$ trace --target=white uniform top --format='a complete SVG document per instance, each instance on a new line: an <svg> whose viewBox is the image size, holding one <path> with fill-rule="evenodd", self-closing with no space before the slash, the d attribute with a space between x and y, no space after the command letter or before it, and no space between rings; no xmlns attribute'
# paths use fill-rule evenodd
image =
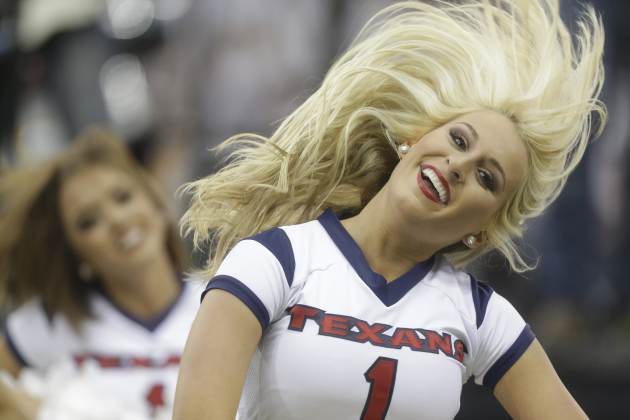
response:
<svg viewBox="0 0 630 420"><path fill-rule="evenodd" d="M44 372L53 369L59 364L73 360L77 367L93 364L101 368L95 377L98 382L94 387L106 391L126 406L145 407L148 417L171 410L173 401L180 359L192 322L197 311L201 284L185 282L177 300L165 311L150 322L140 320L125 312L102 293L95 291L88 297L95 317L82 322L80 333L73 329L63 315L48 316L41 302L35 299L19 308L8 316L5 327L5 334L9 347L23 366Z"/></svg>
<svg viewBox="0 0 630 420"><path fill-rule="evenodd" d="M263 335L251 365L239 408L240 420L325 419L399 420L408 419L452 419L459 409L462 384L472 376L476 383L492 388L535 339L530 329L512 306L488 286L455 269L442 259L433 259L418 264L399 278L389 283L380 275L372 271L360 249L330 209L317 220L302 224L273 229L238 243L227 256L205 290L223 289L240 298L261 322Z"/></svg>

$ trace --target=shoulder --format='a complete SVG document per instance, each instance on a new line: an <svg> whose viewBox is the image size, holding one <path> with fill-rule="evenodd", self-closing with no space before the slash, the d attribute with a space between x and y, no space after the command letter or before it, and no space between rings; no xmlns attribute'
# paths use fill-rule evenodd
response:
<svg viewBox="0 0 630 420"><path fill-rule="evenodd" d="M475 325L477 329L482 325L487 313L489 303L499 295L487 283L480 281L472 274L455 268L444 258L440 258L436 263L433 274L427 283L427 285L441 290L465 316L469 321Z"/></svg>
<svg viewBox="0 0 630 420"><path fill-rule="evenodd" d="M199 303L199 297L204 290L207 284L206 280L193 274L189 274L182 278L182 289L181 293L180 300L181 301L186 303L191 302Z"/></svg>
<svg viewBox="0 0 630 420"><path fill-rule="evenodd" d="M283 226L270 229L242 240L238 245L241 249L244 257L252 258L257 254L263 253L277 262L281 267L285 277L287 285L291 287L295 277L296 267L297 261L304 261L306 257L312 254L313 248L318 246L322 241L323 235L325 232L321 225L316 219L305 223Z"/></svg>
<svg viewBox="0 0 630 420"><path fill-rule="evenodd" d="M238 242L225 258L201 295L202 301L206 293L214 289L220 289L234 295L249 307L259 320L264 330L269 322L279 316L286 307L291 298L301 286L305 269L308 265L308 257L318 252L310 252L313 234L317 229L317 220L302 224L273 228Z"/></svg>
<svg viewBox="0 0 630 420"><path fill-rule="evenodd" d="M30 317L35 316L46 317L51 318L45 309L41 299L36 297L29 300L12 311L8 314L8 319L15 319L25 317Z"/></svg>
<svg viewBox="0 0 630 420"><path fill-rule="evenodd" d="M65 355L68 349L75 345L80 339L78 334L63 315L59 314L53 315L46 311L40 299L35 298L24 304L9 314L5 320L4 327L5 340L16 358L24 366L29 366L39 368L44 368L57 359Z"/></svg>
<svg viewBox="0 0 630 420"><path fill-rule="evenodd" d="M251 237L245 239L243 242L251 241L257 243L269 252L277 261L281 266L287 282L289 286L292 284L295 270L295 257L292 243L286 231L287 227L277 227L260 233Z"/></svg>

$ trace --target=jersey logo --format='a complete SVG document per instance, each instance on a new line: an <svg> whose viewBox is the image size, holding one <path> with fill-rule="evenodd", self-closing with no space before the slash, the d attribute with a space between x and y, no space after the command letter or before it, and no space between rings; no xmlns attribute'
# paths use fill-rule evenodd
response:
<svg viewBox="0 0 630 420"><path fill-rule="evenodd" d="M400 349L405 346L414 351L437 354L441 353L462 363L468 351L463 341L459 339L454 339L450 334L422 328L406 328L396 327L389 335L384 333L394 327L390 325L378 323L371 324L361 319L343 315L327 313L323 310L310 306L298 304L289 308L290 321L287 329L302 332L308 320L315 322L319 327L318 334L343 339L360 343L368 342L375 346L387 348Z"/></svg>
<svg viewBox="0 0 630 420"><path fill-rule="evenodd" d="M113 368L165 368L171 366L178 366L180 363L181 356L177 354L170 355L164 358L155 358L140 356L119 356L88 353L84 353L80 354L75 354L74 357L75 364L80 367L88 360L94 361L99 367L104 369Z"/></svg>

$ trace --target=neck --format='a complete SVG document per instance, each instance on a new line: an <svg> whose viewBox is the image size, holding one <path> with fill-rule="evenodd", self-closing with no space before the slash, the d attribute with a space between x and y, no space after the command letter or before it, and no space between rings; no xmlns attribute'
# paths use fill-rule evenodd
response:
<svg viewBox="0 0 630 420"><path fill-rule="evenodd" d="M127 312L141 319L149 320L159 315L174 302L180 292L180 284L169 257L165 252L163 256L137 270L103 277L103 286L109 296L116 304Z"/></svg>
<svg viewBox="0 0 630 420"><path fill-rule="evenodd" d="M389 282L399 277L408 271L419 262L427 260L433 256L438 250L423 244L414 239L410 229L399 223L392 217L384 217L388 212L384 205L384 200L379 200L380 191L358 215L342 221L344 227L360 247L370 266L374 271L380 274Z"/></svg>

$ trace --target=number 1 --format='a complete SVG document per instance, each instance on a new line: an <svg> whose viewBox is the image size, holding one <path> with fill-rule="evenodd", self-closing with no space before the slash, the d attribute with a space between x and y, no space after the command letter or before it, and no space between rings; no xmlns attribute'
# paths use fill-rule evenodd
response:
<svg viewBox="0 0 630 420"><path fill-rule="evenodd" d="M146 393L145 398L147 402L151 407L152 415L155 415L158 409L165 406L164 391L164 384L157 383L150 387L149 391Z"/></svg>
<svg viewBox="0 0 630 420"><path fill-rule="evenodd" d="M360 420L384 420L389 408L394 388L398 360L385 357L378 357L377 359L364 374L366 381L370 383L369 393Z"/></svg>

